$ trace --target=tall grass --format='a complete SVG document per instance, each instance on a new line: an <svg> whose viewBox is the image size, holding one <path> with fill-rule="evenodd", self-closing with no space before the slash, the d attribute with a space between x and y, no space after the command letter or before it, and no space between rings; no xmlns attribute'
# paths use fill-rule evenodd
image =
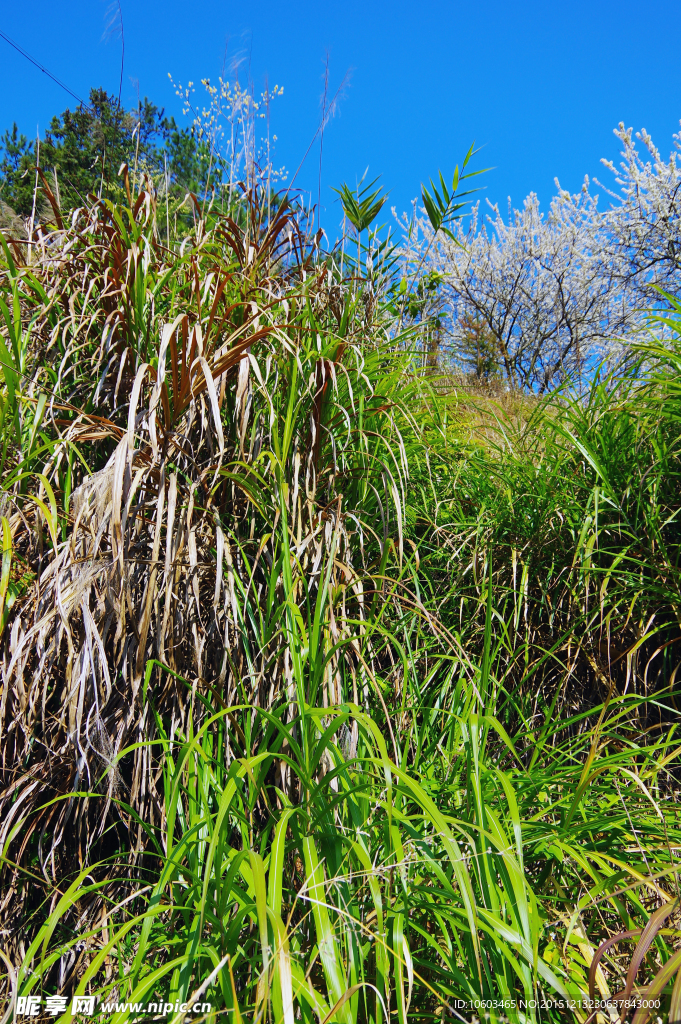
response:
<svg viewBox="0 0 681 1024"><path fill-rule="evenodd" d="M414 370L410 343L378 281L360 280L361 252L351 280L303 229L286 199L271 214L258 192L244 190L240 215L204 222L197 207L195 232L175 249L161 243L152 192L142 191L125 206L99 201L43 236L39 253L5 238L2 272L3 554L0 595L3 635L1 846L4 987L8 1020L17 995L97 993L103 1020L122 1021L128 1013L101 1004L138 1003L145 1019L147 1003L211 1003L205 1019L366 1022L461 1019L485 1013L494 1021L593 1020L588 993L610 997L625 989L628 964L616 943L596 954L603 940L642 928L660 906L675 907L681 831L674 801L679 751L675 689L678 624L678 348L652 345L581 398L561 395L506 412L487 399L474 414ZM674 977L676 934L671 915L639 958L638 988Z"/></svg>

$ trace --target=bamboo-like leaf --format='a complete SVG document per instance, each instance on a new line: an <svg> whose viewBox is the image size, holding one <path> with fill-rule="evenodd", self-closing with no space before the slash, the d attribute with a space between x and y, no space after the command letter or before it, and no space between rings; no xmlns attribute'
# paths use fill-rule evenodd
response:
<svg viewBox="0 0 681 1024"><path fill-rule="evenodd" d="M311 905L320 957L333 1004L339 1006L339 1018L350 1024L349 1006L342 1001L345 988L344 978L339 955L338 942L335 930L332 926L328 911L323 868L319 861L313 837L308 836L302 838L302 843L307 879L307 897Z"/></svg>

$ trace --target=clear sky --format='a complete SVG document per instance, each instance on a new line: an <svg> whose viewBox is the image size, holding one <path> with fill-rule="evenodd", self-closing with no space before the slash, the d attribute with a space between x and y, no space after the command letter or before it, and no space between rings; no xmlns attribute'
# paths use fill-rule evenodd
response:
<svg viewBox="0 0 681 1024"><path fill-rule="evenodd" d="M272 107L273 130L279 137L277 158L293 173L314 135L320 118L325 54L329 52L332 93L349 70L350 82L324 137L322 219L331 232L338 216L330 186L355 181L367 169L391 190L390 204L405 211L423 181L441 169L447 177L473 140L483 147L477 165L496 168L484 176L485 195L505 206L508 195L517 207L531 190L547 204L557 175L562 186L577 191L585 174L609 176L598 160L618 155L612 130L620 122L650 131L662 154L669 155L681 116L681 3L677 0L573 0L569 3L522 0L451 2L444 0L301 0L297 3L154 0L121 0L125 38L123 101L135 106L137 89L180 119L181 109L167 76L183 82L219 76L224 58L241 60L241 81L250 75L256 90L275 82L286 90ZM0 28L84 99L92 85L118 93L121 51L119 38L104 39L109 0L5 1L0 8ZM26 135L45 128L52 114L75 102L0 38L0 130L16 120ZM316 193L320 151L312 149L297 182Z"/></svg>

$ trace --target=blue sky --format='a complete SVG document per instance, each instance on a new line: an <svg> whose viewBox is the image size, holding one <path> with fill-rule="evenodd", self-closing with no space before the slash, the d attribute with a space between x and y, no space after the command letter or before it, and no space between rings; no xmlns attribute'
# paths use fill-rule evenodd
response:
<svg viewBox="0 0 681 1024"><path fill-rule="evenodd" d="M332 92L350 70L350 83L324 138L322 218L331 233L338 218L330 186L354 181L367 169L391 190L390 204L405 211L423 181L442 169L447 178L473 140L482 148L477 165L495 167L484 176L485 196L504 205L509 194L517 207L531 190L546 204L553 193L555 175L563 186L577 191L586 173L610 177L598 160L618 155L612 130L620 121L649 131L666 157L681 117L680 31L681 5L677 0L558 2L399 0L390 3L367 0L226 3L221 0L195 0L191 3L121 0L126 42L123 99L132 107L138 89L179 118L181 109L167 76L183 82L219 76L226 48L229 60L240 59L242 80L249 74L257 91L268 81L284 86L284 95L272 105L273 129L279 137L277 157L292 173L310 143L319 122L325 54L329 53ZM95 84L117 93L120 73L120 40L103 38L109 0L33 0L3 5L0 27L81 97ZM0 130L16 122L27 135L47 126L50 116L74 101L0 38ZM313 148L297 182L317 194L318 152Z"/></svg>

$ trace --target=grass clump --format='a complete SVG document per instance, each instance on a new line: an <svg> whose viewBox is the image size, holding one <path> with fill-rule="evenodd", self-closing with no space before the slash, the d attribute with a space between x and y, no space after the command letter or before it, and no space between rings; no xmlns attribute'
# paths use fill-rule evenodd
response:
<svg viewBox="0 0 681 1024"><path fill-rule="evenodd" d="M674 800L678 762L675 645L678 639L678 352L675 344L643 350L632 364L594 383L587 398L479 400L472 433L450 393L413 369L411 342L377 283L342 274L339 261L305 233L289 199L267 204L257 189L243 188L238 216L196 214L194 232L174 249L158 234L154 193L144 188L123 205L100 199L29 246L3 237L2 292L2 705L2 900L6 1003L10 1012L18 996L96 994L102 1019L155 1016L148 1003L209 1004L205 1019L366 1022L460 1019L485 1011L493 1021L592 1020L589 997L611 998L626 987L627 961L601 943L661 919L627 994L673 975L679 822Z"/></svg>

